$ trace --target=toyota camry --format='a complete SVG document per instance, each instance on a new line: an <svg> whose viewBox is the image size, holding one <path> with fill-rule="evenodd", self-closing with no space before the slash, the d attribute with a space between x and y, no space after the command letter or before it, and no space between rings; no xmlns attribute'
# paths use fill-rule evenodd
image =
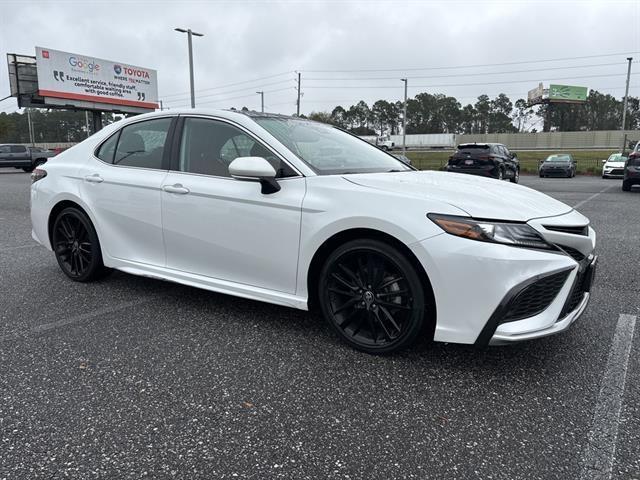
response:
<svg viewBox="0 0 640 480"><path fill-rule="evenodd" d="M86 282L99 278L111 269L167 280L222 293L302 309L318 309L341 338L355 348L372 353L396 352L419 339L482 345L507 343L538 338L566 330L585 310L595 269L595 234L587 218L569 206L524 186L475 176L418 170L341 129L299 118L249 112L197 110L148 113L114 123L39 167L32 173L31 212L34 239L53 252L61 270L73 281Z"/></svg>

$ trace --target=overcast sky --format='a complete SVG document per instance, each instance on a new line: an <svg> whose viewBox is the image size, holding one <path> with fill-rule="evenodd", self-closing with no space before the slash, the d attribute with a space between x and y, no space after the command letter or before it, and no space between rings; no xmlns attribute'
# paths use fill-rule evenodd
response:
<svg viewBox="0 0 640 480"><path fill-rule="evenodd" d="M242 107L260 109L258 90L265 90L265 105L268 112L295 113L295 72L302 71L302 112L330 110L338 103L347 107L362 99L369 103L381 98L393 101L403 99L402 77L409 77L409 97L423 91L453 95L464 104L473 102L477 95L507 93L514 101L540 82L587 86L620 97L624 95L627 55L640 60L640 1L393 1L135 1L57 1L37 2L0 0L0 52L4 61L7 52L34 55L36 45L158 70L159 97L170 107L187 106L189 85L186 35L172 31L174 27L190 28L206 36L194 39L195 81L198 105L217 108ZM630 95L640 96L640 65L633 63ZM0 67L0 98L9 94L7 70ZM0 112L16 110L14 99L0 102ZM573 60L535 62L569 57ZM489 64L508 64L488 67L470 67ZM266 76L271 78L237 84Z"/></svg>

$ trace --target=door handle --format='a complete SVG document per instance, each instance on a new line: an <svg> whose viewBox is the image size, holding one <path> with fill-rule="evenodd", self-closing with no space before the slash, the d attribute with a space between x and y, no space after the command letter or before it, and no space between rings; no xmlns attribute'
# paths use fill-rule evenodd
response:
<svg viewBox="0 0 640 480"><path fill-rule="evenodd" d="M86 182L93 183L102 183L104 180L98 173L92 175L88 175L84 177Z"/></svg>
<svg viewBox="0 0 640 480"><path fill-rule="evenodd" d="M179 194L187 194L191 191L189 189L185 187L180 184L176 184L172 185L166 185L162 187L165 192Z"/></svg>

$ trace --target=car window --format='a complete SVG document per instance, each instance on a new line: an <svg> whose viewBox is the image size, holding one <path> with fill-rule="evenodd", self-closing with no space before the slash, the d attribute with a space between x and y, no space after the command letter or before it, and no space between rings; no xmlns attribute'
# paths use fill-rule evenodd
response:
<svg viewBox="0 0 640 480"><path fill-rule="evenodd" d="M10 153L10 147L7 145L0 145L0 153Z"/></svg>
<svg viewBox="0 0 640 480"><path fill-rule="evenodd" d="M179 165L179 170L183 172L202 174L223 177L230 177L228 168L230 163L238 157L255 156L264 158L271 163L279 177L295 176L296 174L287 164L283 162L268 149L253 138L238 128L221 121L199 118L185 118L180 146Z"/></svg>
<svg viewBox="0 0 640 480"><path fill-rule="evenodd" d="M11 149L11 153L26 153L27 151L26 147L21 145L13 145L9 148Z"/></svg>
<svg viewBox="0 0 640 480"><path fill-rule="evenodd" d="M127 166L157 169L162 169L162 163L166 139L171 122L171 117L144 121L126 126L121 130L113 159L113 165ZM108 156L108 152L105 148L105 156Z"/></svg>
<svg viewBox="0 0 640 480"><path fill-rule="evenodd" d="M116 132L100 146L95 155L101 160L107 163L113 163L114 154L115 152L120 132Z"/></svg>

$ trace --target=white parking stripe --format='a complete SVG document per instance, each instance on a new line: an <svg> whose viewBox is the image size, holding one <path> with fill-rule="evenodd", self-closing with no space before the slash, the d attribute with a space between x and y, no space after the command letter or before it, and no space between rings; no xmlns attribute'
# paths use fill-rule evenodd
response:
<svg viewBox="0 0 640 480"><path fill-rule="evenodd" d="M611 185L592 195L586 199L579 202L572 207L575 209L577 209L588 202L592 200L601 194L609 190L615 186L616 185Z"/></svg>
<svg viewBox="0 0 640 480"><path fill-rule="evenodd" d="M33 248L41 245L35 243L33 244L23 245L19 246L7 247L0 247L0 252L11 251L20 249Z"/></svg>
<svg viewBox="0 0 640 480"><path fill-rule="evenodd" d="M619 422L625 386L626 376L636 321L636 316L630 315L620 315L614 335L593 418L592 427L589 434L587 447L583 451L580 480L607 480L611 479L616 446Z"/></svg>
<svg viewBox="0 0 640 480"><path fill-rule="evenodd" d="M18 333L0 336L0 342L22 338L35 334L41 333L75 323L85 322L96 317L112 313L125 309L147 303L157 299L155 295L150 297L146 297L136 300L119 304L112 307L107 307L57 321L39 325Z"/></svg>

